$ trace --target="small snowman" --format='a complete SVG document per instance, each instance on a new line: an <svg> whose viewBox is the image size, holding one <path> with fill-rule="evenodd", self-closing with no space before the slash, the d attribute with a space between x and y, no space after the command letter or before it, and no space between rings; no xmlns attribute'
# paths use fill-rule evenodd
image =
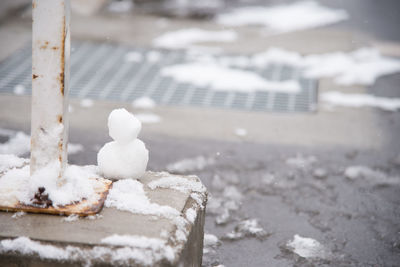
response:
<svg viewBox="0 0 400 267"><path fill-rule="evenodd" d="M137 138L139 133L141 130L141 122L132 114L125 109L115 109L109 114L108 121L109 135L114 141L105 144L98 153L97 160L100 171L105 178L116 179L137 179L143 176L146 170L149 157L148 152L143 142Z"/></svg>

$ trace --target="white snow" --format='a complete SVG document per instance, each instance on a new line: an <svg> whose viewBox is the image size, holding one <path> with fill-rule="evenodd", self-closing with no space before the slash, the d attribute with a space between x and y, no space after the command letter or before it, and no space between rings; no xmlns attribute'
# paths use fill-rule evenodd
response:
<svg viewBox="0 0 400 267"><path fill-rule="evenodd" d="M189 48L192 44L196 43L207 42L232 42L236 40L237 36L236 32L232 30L212 31L195 28L189 28L187 29L182 29L177 31L169 32L165 33L153 40L153 45L157 47L172 49L182 49Z"/></svg>
<svg viewBox="0 0 400 267"><path fill-rule="evenodd" d="M4 174L0 179L0 194L2 201L7 202L19 201L26 204L31 204L33 198L39 187L44 187L45 189L44 194L48 194L49 198L52 202L53 206L66 205L76 201L80 201L84 198L91 199L95 196L93 181L92 179L98 177L95 166L85 166L81 167L73 165L67 166L64 175L64 183L59 186L57 186L58 179L53 178L58 177L59 163L57 159L55 162L51 162L45 167L38 170L31 176L29 165L19 169L12 169L4 173Z"/></svg>
<svg viewBox="0 0 400 267"><path fill-rule="evenodd" d="M299 154L294 157L289 157L291 158L286 159L286 164L296 168L302 169L306 169L310 167L315 163L317 162L317 160L315 156L304 156L300 154Z"/></svg>
<svg viewBox="0 0 400 267"><path fill-rule="evenodd" d="M157 238L151 238L143 236L127 235L119 235L115 234L102 239L101 242L102 243L115 246L126 246L145 249L149 249L155 252L162 253L164 257L170 261L173 261L175 256L172 247L167 245L165 240Z"/></svg>
<svg viewBox="0 0 400 267"><path fill-rule="evenodd" d="M123 210L139 214L152 215L169 218L176 216L179 216L179 212L175 209L171 207L167 206L163 206L155 203L151 203L145 192L143 188L143 184L138 181L134 180L121 180L114 183L112 188L109 192L108 196L105 202L105 207L114 207L120 210Z"/></svg>
<svg viewBox="0 0 400 267"><path fill-rule="evenodd" d="M80 144L68 143L68 149L67 147L68 153L69 155L76 154L82 152L84 149L83 145Z"/></svg>
<svg viewBox="0 0 400 267"><path fill-rule="evenodd" d="M203 193L207 190L206 189L202 183L198 180L198 178L187 176L185 178L178 176L171 175L167 173L161 173L162 177L156 180L151 181L148 185L149 188L153 190L157 188L168 188L180 191L186 193L190 193L194 192Z"/></svg>
<svg viewBox="0 0 400 267"><path fill-rule="evenodd" d="M14 88L13 93L14 91L14 94L18 95L22 95L24 94L26 89L25 88L23 85L19 84L17 84Z"/></svg>
<svg viewBox="0 0 400 267"><path fill-rule="evenodd" d="M301 237L300 235L295 234L293 240L290 240L287 244L288 247L295 253L302 257L307 258L324 258L324 247L317 240L310 238L305 237Z"/></svg>
<svg viewBox="0 0 400 267"><path fill-rule="evenodd" d="M242 137L246 136L247 134L247 130L243 128L236 128L234 132L235 132L235 135Z"/></svg>
<svg viewBox="0 0 400 267"><path fill-rule="evenodd" d="M367 85L371 85L375 83L376 79L382 76L392 74L400 71L400 60L393 58L382 56L378 50L374 48L361 48L351 52L336 52L321 54L314 54L302 56L300 53L286 50L280 48L270 47L267 51L255 54L249 58L247 57L230 57L226 56L217 59L204 56L197 59L206 62L217 62L225 66L235 66L240 67L253 66L257 68L264 68L269 65L278 64L293 66L303 70L302 75L309 78L315 78L332 77L337 84L349 86L354 84Z"/></svg>
<svg viewBox="0 0 400 267"><path fill-rule="evenodd" d="M357 166L350 166L345 169L344 173L345 177L351 180L363 179L373 184L399 184L400 182L400 177L394 177L390 176L379 170L375 170L367 166L359 165L355 165Z"/></svg>
<svg viewBox="0 0 400 267"><path fill-rule="evenodd" d="M194 158L187 158L167 165L166 168L169 172L176 173L186 173L196 171L200 171L204 169L206 167L215 164L215 158L211 157L198 156Z"/></svg>
<svg viewBox="0 0 400 267"><path fill-rule="evenodd" d="M235 229L231 232L227 234L226 234L224 238L231 240L235 240L240 239L246 237L256 237L261 238L267 235L267 234L264 230L259 224L258 220L254 219L250 219L242 221L235 227Z"/></svg>
<svg viewBox="0 0 400 267"><path fill-rule="evenodd" d="M188 210L187 208L186 214L186 218L190 223L194 223L195 220L197 216L196 210L193 208L189 208Z"/></svg>
<svg viewBox="0 0 400 267"><path fill-rule="evenodd" d="M277 81L271 81L265 79L254 72L248 71L225 67L211 62L196 62L192 63L188 63L175 65L164 67L161 71L162 76L170 77L181 83L189 83L201 87L209 87L214 90L219 91L234 91L243 92L266 91L297 93L300 91L300 86L298 82L293 80Z"/></svg>
<svg viewBox="0 0 400 267"><path fill-rule="evenodd" d="M334 106L359 107L374 107L379 108L384 110L393 111L400 109L400 98L391 98L379 97L368 94L355 94L343 93L336 91L326 92L321 94L320 97L321 101Z"/></svg>
<svg viewBox="0 0 400 267"><path fill-rule="evenodd" d="M132 51L125 54L124 59L124 61L129 62L139 62L143 61L143 55L141 53L134 51Z"/></svg>
<svg viewBox="0 0 400 267"><path fill-rule="evenodd" d="M146 60L149 62L155 63L156 62L160 61L162 57L162 54L160 52L156 51L151 51L147 52L146 56Z"/></svg>
<svg viewBox="0 0 400 267"><path fill-rule="evenodd" d="M98 153L97 158L98 165L101 172L106 178L119 179L136 179L141 177L145 173L149 157L149 153L144 144L140 139L136 139L141 129L141 123L135 116L124 109L115 109L110 114L108 120L109 135L115 140L105 144Z"/></svg>
<svg viewBox="0 0 400 267"><path fill-rule="evenodd" d="M87 249L69 245L64 248L43 244L40 242L32 240L26 237L19 237L14 239L4 239L0 241L0 252L18 252L24 255L28 255L37 254L41 259L64 260L78 260L82 261L84 266L91 266L93 261L107 258L110 263L117 266L122 265L132 265L132 261L134 261L134 265L152 266L164 259L171 262L174 260L174 255L172 249L168 245L164 246L158 246L156 242L149 243L152 245L147 248L143 245L138 247L128 245L120 248L118 247L114 247L96 246L90 249ZM104 239L106 244L108 240L110 243L118 241L116 237L112 236Z"/></svg>
<svg viewBox="0 0 400 267"><path fill-rule="evenodd" d="M15 213L14 213L12 217L12 218L16 219L21 217L25 215L26 213L24 211L20 211Z"/></svg>
<svg viewBox="0 0 400 267"><path fill-rule="evenodd" d="M215 253L215 249L220 245L220 241L219 241L218 237L212 234L205 233L204 235L203 244L203 254L207 254L212 252Z"/></svg>
<svg viewBox="0 0 400 267"><path fill-rule="evenodd" d="M79 215L75 214L71 214L73 215L70 215L66 217L62 218L62 221L67 222L73 222L79 220Z"/></svg>
<svg viewBox="0 0 400 267"><path fill-rule="evenodd" d="M150 124L159 123L161 121L161 117L155 114L151 113L136 113L135 115L137 119L143 123L144 124Z"/></svg>
<svg viewBox="0 0 400 267"><path fill-rule="evenodd" d="M0 154L0 173L1 173L12 168L19 168L29 163L29 160L24 158L20 158L14 155L6 154Z"/></svg>
<svg viewBox="0 0 400 267"><path fill-rule="evenodd" d="M8 141L4 143L0 143L0 154L13 154L19 156L20 156L30 151L30 136L20 131L15 133L14 135L12 131L11 132L8 136L9 136L9 140Z"/></svg>
<svg viewBox="0 0 400 267"><path fill-rule="evenodd" d="M153 109L156 105L155 101L149 97L141 97L136 99L132 102L132 106L133 108L142 109Z"/></svg>
<svg viewBox="0 0 400 267"><path fill-rule="evenodd" d="M86 98L84 100L83 98L80 102L81 107L88 108L93 106L94 105L94 101L92 99Z"/></svg>
<svg viewBox="0 0 400 267"><path fill-rule="evenodd" d="M124 143L129 142L137 138L140 131L142 127L140 122L133 114L129 112L125 109L115 109L109 114L108 121L109 136L116 141Z"/></svg>
<svg viewBox="0 0 400 267"><path fill-rule="evenodd" d="M234 9L228 13L218 15L216 21L224 25L231 26L256 25L268 27L273 32L278 33L302 30L323 26L335 23L340 21L345 20L349 17L345 10L334 9L325 7L314 1L303 1L270 7L256 6L242 7Z"/></svg>

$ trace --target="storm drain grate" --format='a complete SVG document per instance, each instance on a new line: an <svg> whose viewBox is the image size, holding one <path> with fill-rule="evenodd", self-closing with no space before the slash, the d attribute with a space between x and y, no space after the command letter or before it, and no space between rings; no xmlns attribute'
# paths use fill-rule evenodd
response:
<svg viewBox="0 0 400 267"><path fill-rule="evenodd" d="M161 76L160 71L163 67L187 62L187 54L183 51L175 51L138 48L134 49L118 45L106 44L98 44L87 42L75 42L72 47L71 60L70 96L74 98L85 98L120 101L132 101L143 96L147 96L153 99L156 103L166 105L182 105L226 108L261 111L288 112L305 112L314 111L317 99L317 81L301 77L300 70L285 65L271 65L263 69L246 69L254 71L266 79L277 80L296 79L301 86L301 91L295 94L289 93L259 91L253 92L216 91L206 87L198 87L191 84L179 83L168 77ZM29 45L15 53L0 63L0 93L13 93L17 85L22 85L26 90L22 93L31 94L31 49ZM144 56L145 60L137 61L125 61L125 55L130 52L137 52Z"/></svg>

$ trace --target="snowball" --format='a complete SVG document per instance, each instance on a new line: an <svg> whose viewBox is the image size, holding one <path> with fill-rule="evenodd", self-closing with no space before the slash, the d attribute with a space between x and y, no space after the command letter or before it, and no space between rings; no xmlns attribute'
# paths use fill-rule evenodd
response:
<svg viewBox="0 0 400 267"><path fill-rule="evenodd" d="M126 143L130 142L136 139L141 129L141 123L134 115L130 113L125 109L114 109L110 114L108 118L108 123L109 133L110 137L119 142Z"/></svg>
<svg viewBox="0 0 400 267"><path fill-rule="evenodd" d="M105 177L116 179L125 179L129 178L136 179L142 177L146 170L149 157L145 144L140 139L136 139L128 143L121 144L115 141L105 144L100 150L97 156L97 160L100 171Z"/></svg>

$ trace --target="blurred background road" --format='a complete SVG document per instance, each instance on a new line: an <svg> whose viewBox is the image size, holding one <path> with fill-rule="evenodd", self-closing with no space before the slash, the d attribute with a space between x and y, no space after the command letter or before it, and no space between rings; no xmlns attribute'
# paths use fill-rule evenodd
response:
<svg viewBox="0 0 400 267"><path fill-rule="evenodd" d="M106 124L108 114L113 108L123 107L141 116L143 127L141 136L150 152L149 170L199 175L210 192L205 229L207 234L203 260L203 266L396 266L400 261L400 144L399 86L400 78L398 67L400 55L400 2L394 0L376 1L372 0L266 1L227 1L141 0L136 1L74 0L72 4L72 30L70 122L70 140L75 146L68 159L71 164L96 164L96 153L102 145L109 140ZM0 2L0 143L0 152L28 156L30 117L30 61L31 19L30 2L25 0ZM183 73L185 82L161 75L167 67L182 64L187 69L192 66L187 64L197 60L213 64L201 65L204 70L225 60L224 71L241 70L234 75L254 73L266 80L280 82L290 79L300 84L300 91L295 94L282 91L213 90L210 84L203 86L187 80L191 73ZM352 52L361 48L369 48L381 54L355 57L354 69L366 64L352 74L358 77L372 77L375 69L389 69L385 61L369 65L361 60L390 59L394 71L369 83L338 84L335 75L305 76L301 64L288 64L302 56L338 52L340 60L331 64L321 60L315 69L322 70L327 67L346 65ZM184 29L201 29L221 36L228 31L236 37L229 41L209 37L203 42L181 46L190 37L173 35L169 44L157 45L156 38ZM330 11L322 16L322 21L331 15L334 20L317 25L289 30L275 30L270 24L286 21L293 27L300 25L315 13ZM295 53L282 56L271 64L257 68L250 63L255 57L273 47ZM280 11L279 22L269 21L269 26L238 22L274 17ZM350 103L327 97L333 91L348 99L355 97ZM152 98L155 107L135 101L142 96ZM236 15L248 6L253 7L254 16ZM301 12L287 13L285 7L297 5ZM309 6L325 8L308 16ZM271 8L279 6L279 10L262 12L263 8ZM227 22L221 24L221 15L227 15ZM251 81L245 80L242 87L250 87ZM314 239L297 239L294 235ZM12 142L20 143L15 150ZM208 79L200 72L195 75ZM234 63L228 60L242 58Z"/></svg>

